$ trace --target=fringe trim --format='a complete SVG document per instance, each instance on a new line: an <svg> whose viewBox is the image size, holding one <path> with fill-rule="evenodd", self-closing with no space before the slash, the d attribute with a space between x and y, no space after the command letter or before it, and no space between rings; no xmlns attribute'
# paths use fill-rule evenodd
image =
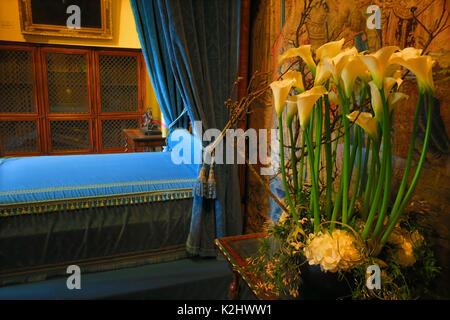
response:
<svg viewBox="0 0 450 320"><path fill-rule="evenodd" d="M203 164L198 177L197 180L195 188L195 194L202 197L205 196L205 192L207 189L206 172L207 168L205 164Z"/></svg>
<svg viewBox="0 0 450 320"><path fill-rule="evenodd" d="M214 175L214 167L212 164L209 171L208 184L208 199L216 199L216 183Z"/></svg>
<svg viewBox="0 0 450 320"><path fill-rule="evenodd" d="M140 204L153 202L168 201L191 198L193 197L193 191L190 189L181 189L162 192L158 192L139 194L127 195L104 198L96 198L72 199L69 201L54 201L39 203L28 203L9 205L0 205L0 217L4 217L28 214L37 214L60 211L86 209L100 207L122 206L127 205Z"/></svg>

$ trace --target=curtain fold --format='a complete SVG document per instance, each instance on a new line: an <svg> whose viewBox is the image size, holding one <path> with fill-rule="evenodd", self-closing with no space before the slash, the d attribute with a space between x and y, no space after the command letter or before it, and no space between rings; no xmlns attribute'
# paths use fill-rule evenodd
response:
<svg viewBox="0 0 450 320"><path fill-rule="evenodd" d="M169 63L174 81L195 130L202 131L193 124L199 120L204 131L213 127L221 131L229 120L229 112L224 103L230 96L233 84L237 80L240 0L156 0L152 1L130 0L138 24L144 25L137 29L142 42L147 43L145 51L149 65L165 66ZM202 195L195 195L193 205L189 238L186 245L189 253L202 256L215 256L213 239L217 237L237 235L242 233L242 222L240 202L238 172L236 164L216 164L214 168L216 187L216 199L211 199ZM158 53L147 51L159 46ZM141 32L150 28L152 32ZM159 89L164 92L162 84ZM202 135L203 131L196 134Z"/></svg>
<svg viewBox="0 0 450 320"><path fill-rule="evenodd" d="M166 45L163 36L159 30L160 18L155 1L135 0L130 0L138 35L149 74L158 103L168 127L182 113L185 107L173 75ZM172 131L177 128L188 128L188 118L185 114L169 129Z"/></svg>

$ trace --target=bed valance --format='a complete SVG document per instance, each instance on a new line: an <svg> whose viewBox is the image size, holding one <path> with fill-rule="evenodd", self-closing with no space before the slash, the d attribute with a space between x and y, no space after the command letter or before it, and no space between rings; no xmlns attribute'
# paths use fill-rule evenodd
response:
<svg viewBox="0 0 450 320"><path fill-rule="evenodd" d="M155 152L149 153L55 156L16 158L5 158L0 165L0 212L2 216L56 211L108 206L115 206L189 198L192 198L192 191L197 181L198 169L197 165L189 164L178 165L173 163L170 152Z"/></svg>

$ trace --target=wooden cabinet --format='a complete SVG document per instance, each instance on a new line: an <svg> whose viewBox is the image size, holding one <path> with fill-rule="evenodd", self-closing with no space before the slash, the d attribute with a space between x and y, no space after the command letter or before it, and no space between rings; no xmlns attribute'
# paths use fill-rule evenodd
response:
<svg viewBox="0 0 450 320"><path fill-rule="evenodd" d="M139 152L156 151L160 151L156 149L162 149L166 142L166 138L161 135L147 135L140 129L124 129L123 131L125 135L126 141L125 148L125 152Z"/></svg>
<svg viewBox="0 0 450 320"><path fill-rule="evenodd" d="M140 50L115 50L99 48L65 47L55 47L40 45L22 45L0 44L0 141L2 141L2 150L6 156L61 154L77 154L123 152L124 138L123 129L138 128L143 114L145 97L145 64Z"/></svg>

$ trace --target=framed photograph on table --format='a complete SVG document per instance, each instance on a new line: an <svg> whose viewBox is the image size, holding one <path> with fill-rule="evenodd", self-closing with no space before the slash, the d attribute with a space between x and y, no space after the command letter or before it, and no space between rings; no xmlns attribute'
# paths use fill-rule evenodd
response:
<svg viewBox="0 0 450 320"><path fill-rule="evenodd" d="M19 0L19 8L22 34L28 35L55 36L83 38L112 39L112 23L111 0Z"/></svg>

